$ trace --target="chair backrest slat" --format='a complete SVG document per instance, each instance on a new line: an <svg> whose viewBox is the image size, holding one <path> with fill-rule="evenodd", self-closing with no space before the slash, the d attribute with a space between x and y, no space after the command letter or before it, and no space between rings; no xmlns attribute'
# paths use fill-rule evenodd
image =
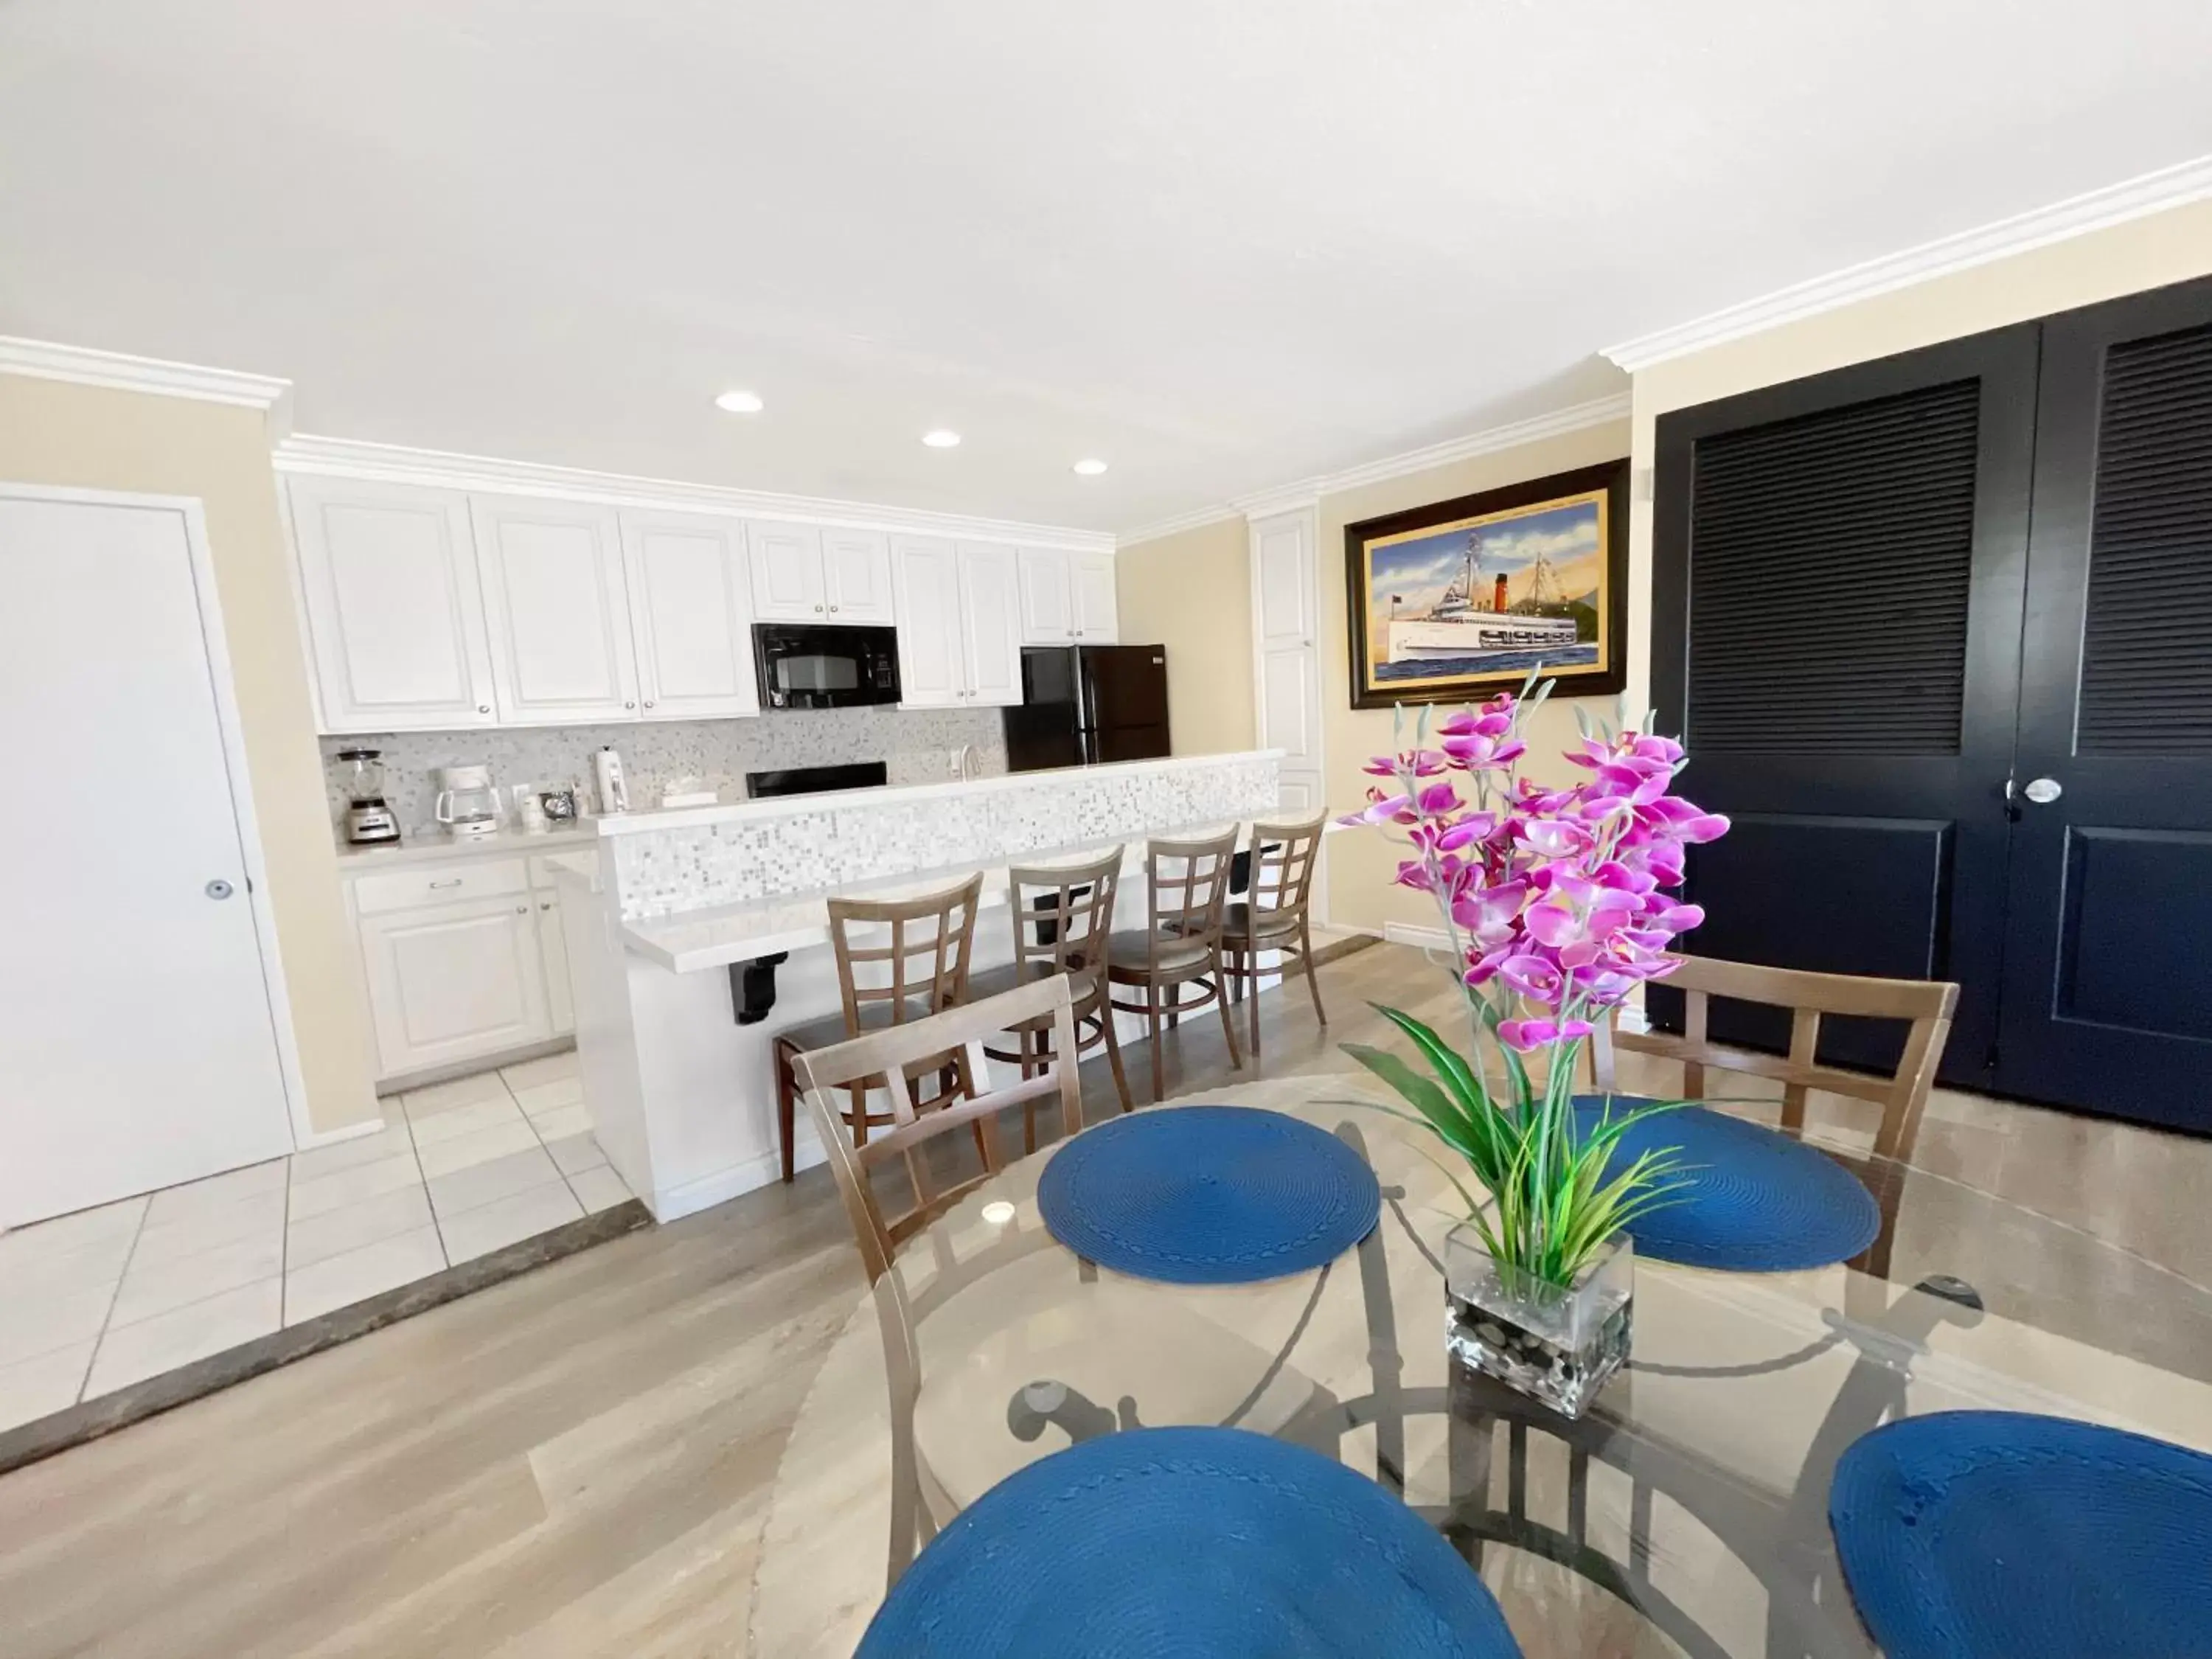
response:
<svg viewBox="0 0 2212 1659"><path fill-rule="evenodd" d="M1248 898L1254 912L1297 914L1306 908L1328 817L1326 811L1306 819L1272 823L1255 822L1250 831L1251 866Z"/></svg>
<svg viewBox="0 0 2212 1659"><path fill-rule="evenodd" d="M1869 1100L1884 1109L1874 1152L1884 1158L1909 1159L1960 994L1956 983L1825 974L1682 955L1675 971L1660 982L1686 994L1683 1033L1601 1031L1591 1054L1599 1087L1614 1087L1612 1049L1647 1054L1682 1063L1686 1097L1705 1097L1706 1066L1783 1082L1782 1121L1791 1129L1802 1128L1808 1092L1814 1090ZM1898 1068L1887 1077L1846 1071L1821 1064L1816 1057L1822 1020L1827 1014L1908 1021L1910 1024ZM1709 1000L1716 996L1790 1009L1792 1017L1790 1048L1784 1056L1714 1042L1708 1035Z"/></svg>
<svg viewBox="0 0 2212 1659"><path fill-rule="evenodd" d="M1001 1165L995 1121L1000 1111L1057 1094L1065 1135L1081 1130L1080 1085L1071 1058L1078 1052L1068 981L1055 975L798 1056L796 1060L817 1133L825 1146L870 1280L888 1273L898 1244L926 1226ZM1043 1073L1001 1090L972 1092L969 1098L916 1113L899 1083L908 1072L968 1051L988 1036L1045 1016L1053 1021L1054 1060ZM890 1131L855 1149L841 1130L841 1114L830 1097L839 1088L881 1074L890 1084L898 1121ZM940 1182L928 1167L928 1145L971 1125L981 1150L982 1173L949 1183ZM887 1215L877 1194L872 1172L892 1158L901 1161L915 1195L911 1207Z"/></svg>

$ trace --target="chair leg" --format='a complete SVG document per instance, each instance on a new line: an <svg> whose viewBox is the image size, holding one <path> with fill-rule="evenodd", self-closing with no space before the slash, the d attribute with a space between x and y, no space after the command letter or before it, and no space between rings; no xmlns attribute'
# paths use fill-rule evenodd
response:
<svg viewBox="0 0 2212 1659"><path fill-rule="evenodd" d="M1239 958L1243 969L1239 982L1246 986L1249 1006L1249 1028L1251 1053L1256 1064L1261 1052L1260 1012L1257 982L1259 974L1256 947L1242 953Z"/></svg>
<svg viewBox="0 0 2212 1659"><path fill-rule="evenodd" d="M1214 973L1215 1000L1218 1012L1233 1069L1243 1070L1243 1062L1236 1036L1233 1020L1227 997L1224 993L1224 972L1221 953L1218 948L1214 951L1212 963ZM1256 1016L1256 995L1253 1003Z"/></svg>
<svg viewBox="0 0 2212 1659"><path fill-rule="evenodd" d="M794 1118L797 1089L790 1051L779 1044L775 1051L775 1071L776 1082L782 1181L788 1185L795 1179Z"/></svg>
<svg viewBox="0 0 2212 1659"><path fill-rule="evenodd" d="M1318 1023L1325 1027L1328 1023L1320 993L1308 918L1302 915L1300 918L1300 965L1308 981L1310 993Z"/></svg>
<svg viewBox="0 0 2212 1659"><path fill-rule="evenodd" d="M1133 1103L1126 1076L1116 1030L1114 1008L1109 998L1102 1000L1099 1011L1110 1068L1119 1098L1121 1111L1125 1114L1133 1110Z"/></svg>
<svg viewBox="0 0 2212 1659"><path fill-rule="evenodd" d="M1027 1081L1037 1074L1037 1062L1033 1057L1033 1044L1038 1041L1038 1035L1024 1030L1018 1033L1020 1048L1019 1072L1023 1080ZM1024 1102L1024 1142L1025 1153L1032 1153L1036 1150L1035 1102Z"/></svg>
<svg viewBox="0 0 2212 1659"><path fill-rule="evenodd" d="M1146 988L1147 1006L1146 1010L1149 1022L1153 1102L1158 1104L1164 1097L1164 1060L1162 1052L1161 1009L1158 998L1158 988L1148 982Z"/></svg>
<svg viewBox="0 0 2212 1659"><path fill-rule="evenodd" d="M866 1090L864 1084L854 1084L849 1090L852 1110L850 1121L855 1149L865 1146L869 1133L866 1103Z"/></svg>

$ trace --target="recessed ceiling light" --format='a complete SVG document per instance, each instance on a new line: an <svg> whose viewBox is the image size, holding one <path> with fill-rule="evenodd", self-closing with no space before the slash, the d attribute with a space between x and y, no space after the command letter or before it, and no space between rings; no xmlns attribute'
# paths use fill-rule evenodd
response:
<svg viewBox="0 0 2212 1659"><path fill-rule="evenodd" d="M763 399L757 394L750 391L734 390L720 394L714 400L717 407L726 412L745 414L760 412L763 407Z"/></svg>
<svg viewBox="0 0 2212 1659"><path fill-rule="evenodd" d="M1085 459L1073 463L1073 471L1079 475L1087 477L1097 476L1108 471L1108 463L1102 459Z"/></svg>
<svg viewBox="0 0 2212 1659"><path fill-rule="evenodd" d="M947 448L957 447L961 441L960 434L951 430L939 428L926 433L921 441L926 446L939 448Z"/></svg>

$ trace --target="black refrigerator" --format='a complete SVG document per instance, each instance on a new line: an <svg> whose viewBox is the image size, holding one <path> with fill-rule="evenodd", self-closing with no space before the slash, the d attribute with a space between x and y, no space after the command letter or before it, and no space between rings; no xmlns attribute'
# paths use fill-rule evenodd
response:
<svg viewBox="0 0 2212 1659"><path fill-rule="evenodd" d="M1024 702L1004 710L1009 765L1014 772L1167 757L1170 750L1164 647L1154 646L1028 647L1022 652Z"/></svg>

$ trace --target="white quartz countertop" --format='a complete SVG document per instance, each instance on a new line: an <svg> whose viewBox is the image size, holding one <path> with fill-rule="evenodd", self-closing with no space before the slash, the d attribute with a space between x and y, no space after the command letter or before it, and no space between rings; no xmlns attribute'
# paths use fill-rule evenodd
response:
<svg viewBox="0 0 2212 1659"><path fill-rule="evenodd" d="M829 937L827 893L774 898L623 923L620 933L628 949L678 973L701 971L764 956L827 944ZM1019 860L982 867L985 878L979 908L1001 908L1008 902L1007 870L1017 861L1024 869L1087 861L1117 843L1110 838L1024 854ZM836 896L849 898L894 898L942 890L963 880L979 867L970 864L842 888ZM1146 837L1124 840L1123 878L1141 880L1146 866ZM1229 825L1216 822L1158 830L1153 838L1175 839L1219 832ZM1324 827L1324 835L1343 827L1332 822Z"/></svg>
<svg viewBox="0 0 2212 1659"><path fill-rule="evenodd" d="M828 943L828 895L818 893L694 910L667 917L644 919L622 924L622 937L628 949L678 973L700 971L769 955ZM850 898L894 898L942 890L969 878L979 866L970 864L842 888L836 896ZM1024 854L1017 861L1024 868L1093 860L1117 843L1109 839ZM990 910L1007 904L1007 862L986 867L981 908ZM1144 839L1125 842L1124 876L1142 872L1145 857ZM1162 837L1219 831L1227 825L1219 823L1158 831Z"/></svg>
<svg viewBox="0 0 2212 1659"><path fill-rule="evenodd" d="M337 856L342 869L349 876L370 870L427 861L480 857L491 854L544 854L590 850L597 841L593 818L574 826L533 834L507 829L485 836L457 842L441 834L406 837L398 843L339 847Z"/></svg>

